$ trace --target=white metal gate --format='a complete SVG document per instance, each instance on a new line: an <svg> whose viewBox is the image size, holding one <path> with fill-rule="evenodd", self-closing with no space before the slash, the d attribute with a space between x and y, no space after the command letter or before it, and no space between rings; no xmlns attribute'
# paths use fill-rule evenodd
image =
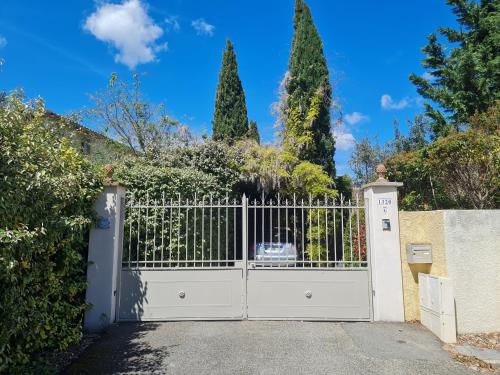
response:
<svg viewBox="0 0 500 375"><path fill-rule="evenodd" d="M371 320L371 288L364 206L341 199L337 202L327 198L321 200L286 199L264 200L250 200L243 195L242 200L208 198L187 200L181 199L151 198L147 196L142 199L130 197L126 204L125 234L118 302L118 321L155 320L246 319L367 320Z"/></svg>

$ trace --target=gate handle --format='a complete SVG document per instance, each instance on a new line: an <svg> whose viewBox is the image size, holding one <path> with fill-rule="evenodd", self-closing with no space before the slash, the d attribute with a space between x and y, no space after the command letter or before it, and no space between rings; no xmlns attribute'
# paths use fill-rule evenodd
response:
<svg viewBox="0 0 500 375"><path fill-rule="evenodd" d="M305 293L306 298L310 299L312 296L312 292L309 290L308 289Z"/></svg>
<svg viewBox="0 0 500 375"><path fill-rule="evenodd" d="M183 291L179 291L179 293L178 294L181 299L185 298L185 292Z"/></svg>

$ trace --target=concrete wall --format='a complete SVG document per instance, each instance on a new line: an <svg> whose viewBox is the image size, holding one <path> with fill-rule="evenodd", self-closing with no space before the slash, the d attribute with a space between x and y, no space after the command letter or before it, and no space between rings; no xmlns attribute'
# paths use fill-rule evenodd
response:
<svg viewBox="0 0 500 375"><path fill-rule="evenodd" d="M444 212L444 217L446 252L449 277L453 280L457 320L457 329L459 333L470 333L500 331L500 210L452 210Z"/></svg>
<svg viewBox="0 0 500 375"><path fill-rule="evenodd" d="M458 333L487 332L500 331L500 210L446 210L444 211L400 212L400 233L404 302L405 320L420 320L420 313L418 291L418 272L452 278L455 299ZM432 265L408 265L406 251L406 243L432 243L433 261Z"/></svg>
<svg viewBox="0 0 500 375"><path fill-rule="evenodd" d="M399 213L400 227L400 238L402 267L405 320L409 321L416 320L420 320L419 293L418 276L418 272L446 277L447 273L445 249L444 230L444 211L427 211L405 212L403 211ZM406 247L407 243L432 243L433 264L408 264L407 260Z"/></svg>

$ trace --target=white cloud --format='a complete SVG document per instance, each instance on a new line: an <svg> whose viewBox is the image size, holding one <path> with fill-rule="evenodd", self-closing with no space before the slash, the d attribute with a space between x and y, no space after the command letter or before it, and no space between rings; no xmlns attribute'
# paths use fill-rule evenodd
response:
<svg viewBox="0 0 500 375"><path fill-rule="evenodd" d="M192 21L191 25L196 31L198 35L200 35L213 36L214 34L215 26L207 23L203 18L198 18L200 19L194 20Z"/></svg>
<svg viewBox="0 0 500 375"><path fill-rule="evenodd" d="M0 49L4 48L7 44L7 39L4 37L0 35Z"/></svg>
<svg viewBox="0 0 500 375"><path fill-rule="evenodd" d="M335 145L337 150L345 151L349 150L353 148L356 142L354 136L344 124L340 124L333 129L333 135L336 141Z"/></svg>
<svg viewBox="0 0 500 375"><path fill-rule="evenodd" d="M350 125L355 125L362 122L369 121L369 117L359 112L354 112L350 114L346 114L344 117L346 122Z"/></svg>
<svg viewBox="0 0 500 375"><path fill-rule="evenodd" d="M383 109L392 110L400 110L405 108L409 106L410 103L409 103L408 99L404 98L398 101L394 101L390 95L386 94L383 94L380 101L381 102L381 106Z"/></svg>
<svg viewBox="0 0 500 375"><path fill-rule="evenodd" d="M176 16L168 16L164 20L167 26L167 31L171 31L170 30L177 32L180 31L180 24L178 18L180 17Z"/></svg>
<svg viewBox="0 0 500 375"><path fill-rule="evenodd" d="M163 35L163 30L147 15L147 7L139 0L124 0L121 4L105 3L97 3L99 4L95 12L88 17L85 22L84 28L96 37L97 39L108 43L119 51L115 56L115 61L127 65L131 70L139 64L147 63L156 60L156 53L167 48L167 44L157 44L157 40Z"/></svg>

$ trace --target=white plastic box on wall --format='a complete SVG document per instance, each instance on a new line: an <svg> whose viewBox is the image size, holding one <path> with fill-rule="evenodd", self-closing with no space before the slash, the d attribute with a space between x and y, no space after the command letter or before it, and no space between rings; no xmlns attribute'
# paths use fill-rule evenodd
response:
<svg viewBox="0 0 500 375"><path fill-rule="evenodd" d="M448 278L432 276L427 274L419 273L419 291L420 301L421 323L435 334L445 343L456 343L456 324L454 298L452 286L452 281Z"/></svg>

